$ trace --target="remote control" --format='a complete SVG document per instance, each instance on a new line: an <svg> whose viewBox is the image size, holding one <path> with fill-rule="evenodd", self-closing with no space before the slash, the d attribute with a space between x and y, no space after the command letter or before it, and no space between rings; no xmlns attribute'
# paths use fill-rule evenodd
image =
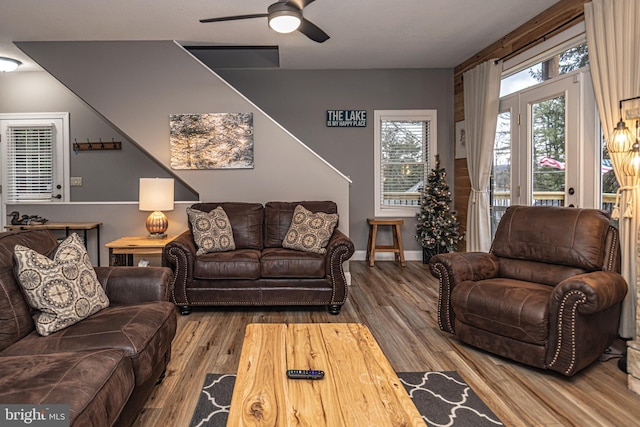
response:
<svg viewBox="0 0 640 427"><path fill-rule="evenodd" d="M324 372L320 370L287 370L286 373L288 378L293 379L307 379L316 380L324 378Z"/></svg>

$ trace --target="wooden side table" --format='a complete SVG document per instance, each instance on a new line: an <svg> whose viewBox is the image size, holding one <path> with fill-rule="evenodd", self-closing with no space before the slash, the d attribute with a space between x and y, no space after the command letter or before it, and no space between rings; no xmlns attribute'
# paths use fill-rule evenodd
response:
<svg viewBox="0 0 640 427"><path fill-rule="evenodd" d="M4 228L9 231L20 230L35 230L39 229L56 230L64 230L67 238L71 231L83 231L83 236L85 247L87 246L87 231L94 229L96 230L97 265L100 266L100 227L103 223L93 222L46 222L48 223L37 225L6 225Z"/></svg>
<svg viewBox="0 0 640 427"><path fill-rule="evenodd" d="M134 255L162 255L163 250L165 245L173 240L178 236L168 236L162 239L156 238L152 238L145 236L126 236L105 244L109 251L109 266L133 266L133 259Z"/></svg>
<svg viewBox="0 0 640 427"><path fill-rule="evenodd" d="M368 218L369 232L366 259L373 268L374 265L376 252L394 252L395 261L399 261L402 267L406 266L402 241L401 225L405 222L401 219L380 219ZM376 244L378 226L392 226L393 241L393 245L378 245Z"/></svg>

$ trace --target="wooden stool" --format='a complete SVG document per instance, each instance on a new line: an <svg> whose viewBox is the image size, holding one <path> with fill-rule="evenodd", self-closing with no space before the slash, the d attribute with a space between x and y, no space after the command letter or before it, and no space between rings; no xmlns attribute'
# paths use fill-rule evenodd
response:
<svg viewBox="0 0 640 427"><path fill-rule="evenodd" d="M402 240L401 225L405 222L400 219L376 219L368 218L369 232L366 259L373 268L374 265L376 252L393 252L395 257L395 261L400 261L401 266L405 267L405 261ZM376 244L377 232L378 226L392 226L393 241L393 245L391 246L386 245L380 246Z"/></svg>

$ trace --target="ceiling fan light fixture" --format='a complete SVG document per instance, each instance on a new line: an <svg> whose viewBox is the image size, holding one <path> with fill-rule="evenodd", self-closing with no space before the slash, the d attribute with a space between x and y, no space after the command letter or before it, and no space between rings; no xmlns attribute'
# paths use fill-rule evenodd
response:
<svg viewBox="0 0 640 427"><path fill-rule="evenodd" d="M18 60L6 57L0 57L0 72L11 72L16 70L22 63Z"/></svg>
<svg viewBox="0 0 640 427"><path fill-rule="evenodd" d="M269 26L275 31L281 33L290 33L296 30L300 25L301 21L298 17L294 16L286 15L277 15L279 16L269 17Z"/></svg>
<svg viewBox="0 0 640 427"><path fill-rule="evenodd" d="M326 41L330 38L324 31L308 20L303 17L303 8L315 0L279 0L267 8L267 13L261 13L219 17L215 18L200 19L200 23L220 22L241 20L259 18L267 18L269 27L273 30L280 33L290 33L296 30L311 40L318 43L322 43Z"/></svg>
<svg viewBox="0 0 640 427"><path fill-rule="evenodd" d="M298 29L302 20L302 15L301 11L296 9L285 3L275 3L268 8L268 25L275 31L281 33L290 33Z"/></svg>

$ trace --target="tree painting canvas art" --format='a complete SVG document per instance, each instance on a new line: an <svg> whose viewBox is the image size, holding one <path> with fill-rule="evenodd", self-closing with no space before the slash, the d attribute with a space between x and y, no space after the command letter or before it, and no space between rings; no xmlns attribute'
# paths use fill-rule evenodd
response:
<svg viewBox="0 0 640 427"><path fill-rule="evenodd" d="M205 113L203 114L170 114L170 125L171 165L172 169L242 169L253 168L254 161L253 146L253 113Z"/></svg>

